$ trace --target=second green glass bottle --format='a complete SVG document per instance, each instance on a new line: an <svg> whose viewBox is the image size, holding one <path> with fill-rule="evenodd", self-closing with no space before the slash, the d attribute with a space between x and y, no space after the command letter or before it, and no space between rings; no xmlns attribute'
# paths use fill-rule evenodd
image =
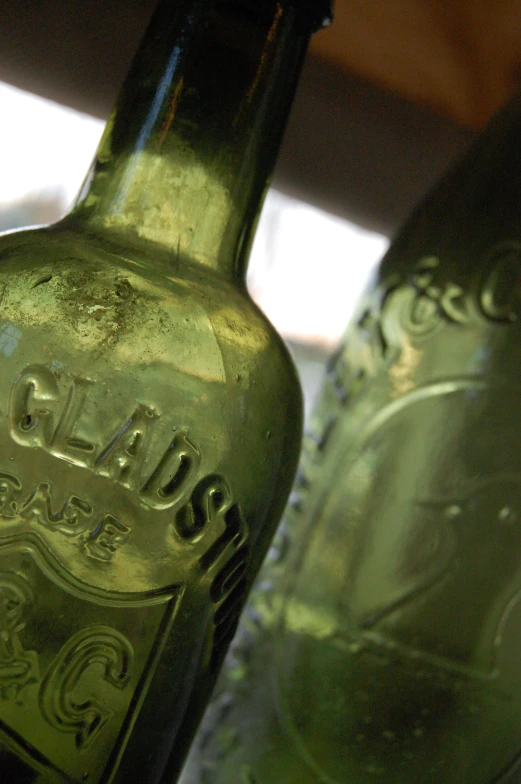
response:
<svg viewBox="0 0 521 784"><path fill-rule="evenodd" d="M386 254L373 287L369 290L328 368L327 379L306 440L303 459L287 517L258 582L181 782L190 784L519 784L521 739L521 187L521 97L516 98L491 125L460 164L418 210Z"/></svg>

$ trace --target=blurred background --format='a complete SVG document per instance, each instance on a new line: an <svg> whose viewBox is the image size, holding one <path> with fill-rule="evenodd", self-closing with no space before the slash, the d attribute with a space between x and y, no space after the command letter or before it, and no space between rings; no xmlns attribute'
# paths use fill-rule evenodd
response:
<svg viewBox="0 0 521 784"><path fill-rule="evenodd" d="M348 322L354 304L394 234L419 199L463 151L475 134L518 86L521 60L521 17L518 0L452 0L451 4L430 0L337 0L335 24L314 36L271 189L265 205L250 264L249 285L251 293L287 341L300 370L308 412L321 379L324 361ZM91 160L107 116L154 5L154 0L0 0L0 231L49 222L59 218L71 204Z"/></svg>

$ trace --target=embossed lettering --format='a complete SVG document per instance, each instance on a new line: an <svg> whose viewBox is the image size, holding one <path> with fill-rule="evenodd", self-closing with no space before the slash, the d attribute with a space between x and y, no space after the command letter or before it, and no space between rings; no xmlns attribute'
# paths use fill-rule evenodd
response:
<svg viewBox="0 0 521 784"><path fill-rule="evenodd" d="M326 374L330 387L341 404L346 404L363 387L368 375L374 375L383 364L387 366L395 357L400 347L397 343L396 338L389 326L386 316L394 294L401 286L401 279L396 273L385 278L380 282L367 300L360 315L357 319L352 335L357 363L353 364L349 358L349 346L343 342L331 357L326 366Z"/></svg>
<svg viewBox="0 0 521 784"><path fill-rule="evenodd" d="M111 515L107 514L98 525L95 530L91 532L86 541L85 546L89 555L99 560L106 561L112 560L118 548L127 541L131 529L127 526L119 521Z"/></svg>
<svg viewBox="0 0 521 784"><path fill-rule="evenodd" d="M92 529L94 512L92 505L87 501L75 495L70 496L59 511L53 511L52 489L49 483L40 483L24 502L19 503L24 489L20 481L16 476L0 471L0 518L13 519L17 517L31 521L35 521L51 531L61 533L69 537L84 535L83 541L87 555L102 561L111 561L116 552L128 539L131 529L112 515L106 513Z"/></svg>
<svg viewBox="0 0 521 784"><path fill-rule="evenodd" d="M134 489L142 468L151 423L159 418L157 413L150 407L139 404L133 413L95 460L94 468L97 473L114 479L129 489Z"/></svg>
<svg viewBox="0 0 521 784"><path fill-rule="evenodd" d="M76 496L70 496L59 512L53 512L50 490L50 484L41 482L19 511L20 518L31 520L35 519L43 526L53 531L58 531L68 536L75 536L87 530L93 510L90 504Z"/></svg>
<svg viewBox="0 0 521 784"><path fill-rule="evenodd" d="M129 490L137 492L144 503L154 509L163 510L186 503L192 493L201 462L200 450L187 433L180 433L173 438L153 469L147 469L148 477L143 477L144 466L150 464L148 453L151 427L161 416L152 406L139 403L131 415L116 431L106 446L101 447L92 439L85 438L81 432L81 418L87 399L87 394L93 383L85 378L73 377L60 413L60 390L54 373L45 366L31 366L18 376L11 390L9 405L9 425L12 439L23 446L43 448L50 454L117 482Z"/></svg>
<svg viewBox="0 0 521 784"><path fill-rule="evenodd" d="M480 294L479 301L483 314L488 318L501 323L510 323L518 319L519 286L521 254L521 243L509 242L500 245L493 249L487 260L487 273Z"/></svg>
<svg viewBox="0 0 521 784"><path fill-rule="evenodd" d="M65 644L45 675L39 694L40 709L45 720L56 730L67 733L74 733L76 746L79 751L87 750L115 713L105 706L111 701L103 698L103 704L95 699L96 692L106 693L106 684L118 690L124 689L130 680L134 654L131 644L120 632L105 626L92 626L77 633ZM103 684L99 684L99 671L97 667L88 672L92 665L103 665ZM82 699L75 697L75 689L82 680ZM90 695L88 699L84 698L85 690Z"/></svg>
<svg viewBox="0 0 521 784"><path fill-rule="evenodd" d="M198 448L186 434L181 434L173 439L158 465L140 490L140 495L143 501L149 506L156 509L168 509L179 503L186 495L190 495L192 482L196 479L201 460L201 454Z"/></svg>
<svg viewBox="0 0 521 784"><path fill-rule="evenodd" d="M208 528L212 530L223 528L222 532L201 557L199 563L204 573L218 568L210 587L210 595L213 602L218 605L214 617L214 633L209 665L213 669L217 669L236 628L239 615L246 594L246 582L244 578L249 559L249 549L244 543L248 534L247 526L242 517L238 504L234 502L230 489L224 478L218 475L210 475L199 482L195 489L189 502L179 509L175 517L174 526L177 533L184 540L194 542L202 538Z"/></svg>
<svg viewBox="0 0 521 784"><path fill-rule="evenodd" d="M32 588L23 576L15 573L2 571L0 575L0 700L19 700L23 692L29 685L39 682L40 676L37 652L24 650L20 637L21 633L25 627L23 616L26 607L34 603L34 594Z"/></svg>
<svg viewBox="0 0 521 784"><path fill-rule="evenodd" d="M210 667L214 670L218 669L237 628L239 616L246 596L247 583L245 576L248 567L250 551L248 547L243 544L214 578L210 591L211 598L214 602L220 604L214 615L214 631Z"/></svg>
<svg viewBox="0 0 521 784"><path fill-rule="evenodd" d="M53 414L44 404L59 401L59 391L54 374L46 367L33 366L28 368L18 376L11 390L9 405L9 425L12 438L21 445L33 447L37 446L46 448L51 441L53 429Z"/></svg>
<svg viewBox="0 0 521 784"><path fill-rule="evenodd" d="M58 424L52 438L50 445L51 453L58 457L75 462L81 465L86 465L88 458L95 450L95 445L86 440L79 437L75 434L75 428L82 411L85 401L87 388L93 382L80 378L74 378L69 389L67 399Z"/></svg>
<svg viewBox="0 0 521 784"><path fill-rule="evenodd" d="M247 533L247 529L241 515L237 503L227 509L225 501L216 513L214 520L216 523L219 518L224 522L225 528L221 535L201 558L201 567L206 571L210 570L218 561L229 545L233 544L238 545L244 538Z"/></svg>
<svg viewBox="0 0 521 784"><path fill-rule="evenodd" d="M200 559L200 565L203 571L208 572L218 565L221 560L226 559L211 583L210 594L212 601L219 606L214 615L214 632L210 664L211 669L216 669L219 665L229 642L234 633L246 591L244 576L249 558L249 548L243 545L248 533L246 525L242 518L238 504L234 502L229 486L222 476L212 475L200 481L196 487L189 502L177 512L174 524L178 535L185 540L193 542L201 538L208 528L214 529L225 528ZM231 555L226 556L232 547Z"/></svg>
<svg viewBox="0 0 521 784"><path fill-rule="evenodd" d="M182 539L193 542L198 541L203 535L209 526L218 528L220 520L226 527L225 516L233 501L229 486L223 478L217 475L210 475L199 482L193 492L190 501L177 512L174 523L175 530Z"/></svg>
<svg viewBox="0 0 521 784"><path fill-rule="evenodd" d="M235 554L226 564L213 581L211 589L211 596L214 602L222 601L225 597L231 593L237 584L242 578L246 570L249 557L249 548L245 546L238 550Z"/></svg>
<svg viewBox="0 0 521 784"><path fill-rule="evenodd" d="M412 333L420 335L427 334L439 325L443 319L456 324L467 324L470 320L467 298L463 289L458 285L452 282L442 282L438 280L439 274L440 260L436 257L425 257L418 262L411 277L411 283L416 292L405 320L405 328Z"/></svg>

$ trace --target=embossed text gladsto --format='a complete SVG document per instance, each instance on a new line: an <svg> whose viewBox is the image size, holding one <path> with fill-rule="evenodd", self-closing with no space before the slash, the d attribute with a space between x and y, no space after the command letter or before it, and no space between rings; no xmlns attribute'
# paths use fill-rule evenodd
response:
<svg viewBox="0 0 521 784"><path fill-rule="evenodd" d="M9 429L12 439L23 446L41 448L58 458L88 469L94 473L112 479L128 489L137 492L141 501L151 508L164 510L173 507L181 501L188 485L196 478L201 460L200 451L186 433L178 433L167 445L163 452L155 461L154 467L143 477L143 467L149 447L150 430L160 417L154 407L139 403L131 414L104 443L96 444L81 435L81 417L92 381L77 377L72 378L64 401L55 376L50 368L43 366L30 366L20 373L12 386L9 403ZM52 410L52 404L63 405L59 416Z"/></svg>

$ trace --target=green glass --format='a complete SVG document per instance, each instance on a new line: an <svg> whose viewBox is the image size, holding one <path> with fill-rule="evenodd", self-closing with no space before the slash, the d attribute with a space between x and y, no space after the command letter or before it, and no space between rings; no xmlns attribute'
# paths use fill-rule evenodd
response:
<svg viewBox="0 0 521 784"><path fill-rule="evenodd" d="M2 236L0 244L0 780L7 782L150 783L175 779L233 633L242 602L268 546L291 485L300 449L301 399L294 367L281 340L247 294L244 277L251 241L312 29L320 19L321 4L265 0L163 0L152 18L75 208L56 225Z"/></svg>
<svg viewBox="0 0 521 784"><path fill-rule="evenodd" d="M325 383L312 419L288 512L257 582L181 780L185 784L518 784L521 779L521 312L521 97L517 97L491 125L460 164L419 208L392 245L328 367Z"/></svg>

